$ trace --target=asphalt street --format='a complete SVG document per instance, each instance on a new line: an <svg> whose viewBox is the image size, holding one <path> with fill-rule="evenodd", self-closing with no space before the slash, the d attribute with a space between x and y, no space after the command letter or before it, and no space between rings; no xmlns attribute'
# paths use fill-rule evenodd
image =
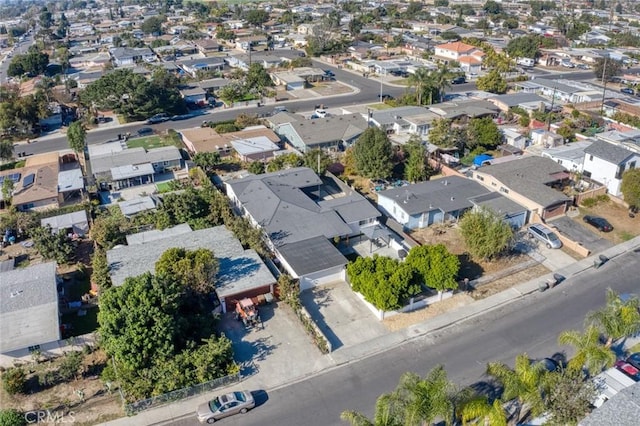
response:
<svg viewBox="0 0 640 426"><path fill-rule="evenodd" d="M24 54L33 43L33 35L25 35L25 40L17 45L12 55L13 56L20 54ZM0 82L5 83L7 75L7 70L12 58L6 58L0 65Z"/></svg>
<svg viewBox="0 0 640 426"><path fill-rule="evenodd" d="M543 293L536 293L465 322L414 340L369 358L350 363L309 379L272 391L253 389L259 405L249 413L228 418L221 421L226 425L324 426L345 424L338 419L341 412L348 409L359 411L372 417L377 396L393 389L402 373L410 371L423 375L438 364L443 364L453 382L464 386L474 384L480 388L488 388L483 375L488 361L501 361L512 365L516 355L525 352L533 359L547 357L569 348L557 346L556 338L561 331L569 329L582 329L584 318L589 311L597 309L605 303L605 288L610 287L620 293L638 293L637 276L640 269L640 252L633 251L610 261L598 270L591 269L578 275ZM198 425L194 415L166 423L176 426Z"/></svg>
<svg viewBox="0 0 640 426"><path fill-rule="evenodd" d="M312 111L317 104L322 103L328 108L334 108L343 106L374 103L380 99L380 79L363 77L359 74L316 61L315 65L322 69L331 69L335 74L337 80L358 88L358 93L341 96L294 101L286 101L277 104L286 106L290 111ZM87 144L91 145L116 140L119 134L132 133L143 127L151 127L157 132L161 132L167 129L174 129L178 130L200 126L204 120L222 121L233 119L240 113L257 114L268 114L273 112L274 105L257 107L226 109L217 108L208 113L196 116L187 120L148 125L143 122L132 123L120 126L94 130L87 132ZM68 148L68 141L64 135L50 135L43 138L34 140L29 144L21 144L15 148L16 153L36 154L60 150ZM588 80L593 78L593 71L583 71L560 74L552 74L554 79ZM383 84L382 93L397 97L403 94L407 88ZM448 89L447 93L464 93L475 89L475 83L455 85Z"/></svg>

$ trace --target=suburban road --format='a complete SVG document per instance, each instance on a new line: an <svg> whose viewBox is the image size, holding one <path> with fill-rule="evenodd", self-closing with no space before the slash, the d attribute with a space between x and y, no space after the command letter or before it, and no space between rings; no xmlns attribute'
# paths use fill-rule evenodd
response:
<svg viewBox="0 0 640 426"><path fill-rule="evenodd" d="M277 104L285 106L291 111L312 111L316 105L321 103L329 108L378 102L380 95L380 80L376 78L365 78L359 74L341 69L316 61L315 65L322 69L331 69L335 74L337 80L358 88L358 93L341 96L281 102ZM258 114L269 114L274 110L274 104L269 106L228 109L216 109L209 113L196 116L190 119L176 122L167 122L154 125L147 125L143 122L132 123L120 126L93 130L87 133L87 144L91 145L116 140L118 134L133 133L143 127L151 127L157 132L161 132L167 129L185 129L200 126L204 120L219 121L234 119L239 113ZM66 149L70 146L64 135L50 135L39 139L35 139L29 144L21 144L15 147L15 153L36 154ZM538 69L535 76L559 79L588 80L593 78L593 71L572 72L561 74L542 74ZM448 88L447 93L464 93L475 89L475 83L465 83ZM382 92L395 97L401 96L407 88L383 85Z"/></svg>
<svg viewBox="0 0 640 426"><path fill-rule="evenodd" d="M516 355L525 352L532 358L548 357L561 350L556 341L558 334L567 329L582 329L586 313L602 306L605 300L605 288L610 287L620 293L638 293L637 275L640 270L640 249L611 260L597 271L592 269L562 283L557 287L543 293L537 293L465 322L417 339L369 358L350 363L309 379L272 391L255 389L259 406L245 415L239 415L222 420L225 425L327 426L344 424L338 417L343 410L352 409L372 416L377 397L382 393L391 391L396 385L401 374L408 370L423 375L438 364L444 364L451 380L460 385L481 384L486 364L492 360L512 364ZM175 426L190 426L198 424L195 415L165 423Z"/></svg>
<svg viewBox="0 0 640 426"><path fill-rule="evenodd" d="M28 49L33 43L33 35L29 34L30 35L25 35L25 40L16 45L15 49L12 55L13 56L26 53ZM12 58L6 58L0 65L0 82L5 83L7 76L7 71Z"/></svg>

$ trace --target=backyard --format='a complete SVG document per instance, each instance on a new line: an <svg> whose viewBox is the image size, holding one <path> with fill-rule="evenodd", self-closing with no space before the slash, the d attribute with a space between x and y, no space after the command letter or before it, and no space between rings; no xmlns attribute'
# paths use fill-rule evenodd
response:
<svg viewBox="0 0 640 426"><path fill-rule="evenodd" d="M630 217L628 209L620 204L612 201L601 202L592 207L579 206L580 215L575 220L583 221L584 215L600 216L605 218L610 222L614 229L611 233L599 233L602 237L607 239L616 244L632 239L640 234L640 214L636 214L634 218ZM592 228L596 233L599 232ZM589 228L591 227L585 224Z"/></svg>
<svg viewBox="0 0 640 426"><path fill-rule="evenodd" d="M172 145L172 142L165 139L159 136L154 135L154 136L143 137L127 140L127 148L135 148L142 147L148 150L149 149Z"/></svg>

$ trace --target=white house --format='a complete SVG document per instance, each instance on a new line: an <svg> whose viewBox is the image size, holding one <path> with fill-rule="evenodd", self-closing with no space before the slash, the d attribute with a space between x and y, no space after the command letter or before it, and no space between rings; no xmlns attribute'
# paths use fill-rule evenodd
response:
<svg viewBox="0 0 640 426"><path fill-rule="evenodd" d="M620 189L623 172L636 168L640 162L640 151L635 151L625 145L618 145L600 140L596 140L592 145L585 149L585 153L583 169L583 175L606 186L609 193L615 196L621 195Z"/></svg>
<svg viewBox="0 0 640 426"><path fill-rule="evenodd" d="M464 57L472 57L482 62L482 59L485 55L483 51L471 45L460 42L454 42L450 43L447 43L435 46L435 58L446 61L459 61Z"/></svg>
<svg viewBox="0 0 640 426"><path fill-rule="evenodd" d="M582 173L585 156L585 149L589 147L594 142L591 140L586 140L544 149L541 153L542 157L550 158L570 171L575 172Z"/></svg>

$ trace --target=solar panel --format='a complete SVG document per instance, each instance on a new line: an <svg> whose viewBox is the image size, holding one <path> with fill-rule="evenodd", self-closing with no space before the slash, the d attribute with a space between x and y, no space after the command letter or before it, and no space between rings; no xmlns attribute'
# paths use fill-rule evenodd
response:
<svg viewBox="0 0 640 426"><path fill-rule="evenodd" d="M28 186L33 185L33 184L35 180L35 174L30 174L26 176L25 175L23 182L23 187L27 187Z"/></svg>

